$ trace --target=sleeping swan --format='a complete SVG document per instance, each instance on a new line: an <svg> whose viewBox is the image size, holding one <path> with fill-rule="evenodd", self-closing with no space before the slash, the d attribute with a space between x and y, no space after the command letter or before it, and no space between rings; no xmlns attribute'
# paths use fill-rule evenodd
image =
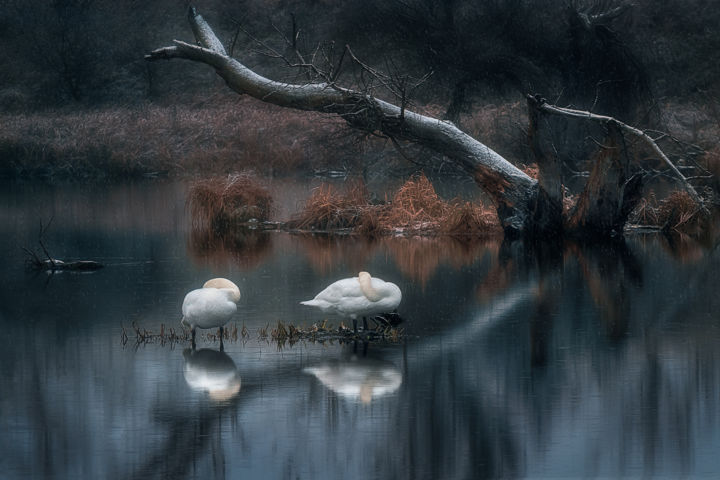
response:
<svg viewBox="0 0 720 480"><path fill-rule="evenodd" d="M237 310L237 303L241 296L238 288L232 281L222 278L214 278L206 282L201 289L193 290L186 295L182 307L183 317L181 321L182 325L191 329L193 348L195 344L195 327L206 329L219 327L222 346L223 327Z"/></svg>
<svg viewBox="0 0 720 480"><path fill-rule="evenodd" d="M322 291L312 300L299 302L304 305L317 307L325 313L332 313L351 318L353 322L354 329L357 333L357 318L362 316L364 323L364 328L367 329L367 322L366 317L391 312L397 308L401 301L402 295L398 286L393 283L384 281L378 278L372 278L368 272L360 272L358 277L347 278L334 282Z"/></svg>

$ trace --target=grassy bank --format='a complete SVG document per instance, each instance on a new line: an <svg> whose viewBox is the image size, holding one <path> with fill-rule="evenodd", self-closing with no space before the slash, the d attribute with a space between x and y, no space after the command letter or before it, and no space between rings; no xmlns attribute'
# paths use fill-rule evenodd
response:
<svg viewBox="0 0 720 480"><path fill-rule="evenodd" d="M150 176L196 176L221 175L250 169L262 175L278 175L334 171L411 171L423 166L428 171L452 172L457 169L433 153L407 146L405 151L417 164L405 161L388 140L362 136L348 128L341 119L316 113L284 109L232 94L219 93L207 99L178 98L167 103L148 103L138 105L0 113L0 178L42 178L52 180L95 180ZM527 124L523 102L491 106L464 117L461 127L514 161L523 162L526 154L523 125ZM439 107L428 106L419 110L431 115L443 113Z"/></svg>
<svg viewBox="0 0 720 480"><path fill-rule="evenodd" d="M247 169L270 175L325 168L348 159L338 157L332 139L344 127L341 121L316 114L290 111L235 96L219 96L208 101L168 105L147 104L138 106L97 108L90 110L54 110L26 113L0 114L0 160L0 176L14 178L83 179L106 179L158 175L181 176L220 174Z"/></svg>

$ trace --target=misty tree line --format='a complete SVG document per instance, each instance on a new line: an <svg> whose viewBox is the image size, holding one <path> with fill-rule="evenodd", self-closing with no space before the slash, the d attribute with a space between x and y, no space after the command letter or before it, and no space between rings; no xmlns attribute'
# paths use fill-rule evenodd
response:
<svg viewBox="0 0 720 480"><path fill-rule="evenodd" d="M338 61L346 43L370 66L401 71L419 78L432 72L427 82L415 93L418 102L442 104L444 117L455 121L484 101L538 91L559 103L614 115L631 122L647 115L656 97L680 97L701 93L717 96L715 53L720 45L720 11L708 0L654 2L650 0L620 1L497 0L470 2L458 0L372 0L341 2L299 0L249 1L214 0L199 4L226 44L251 67L276 78L287 74L282 63L258 54L258 39L281 50L291 48L311 57L320 44L330 61ZM142 53L158 45L158 39L174 38L186 12L174 2L115 2L107 0L50 0L30 2L6 0L0 20L0 60L5 66L0 74L0 106L20 108L69 104L130 103L175 92L192 93L212 75L181 64L150 65L142 61ZM183 76L167 74L168 69L182 70Z"/></svg>

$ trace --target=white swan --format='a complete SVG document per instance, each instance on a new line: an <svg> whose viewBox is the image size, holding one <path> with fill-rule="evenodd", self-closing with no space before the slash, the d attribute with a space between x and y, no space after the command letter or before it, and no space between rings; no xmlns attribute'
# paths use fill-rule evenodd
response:
<svg viewBox="0 0 720 480"><path fill-rule="evenodd" d="M201 289L193 290L186 295L182 307L183 318L181 324L191 329L193 348L195 344L195 327L206 329L220 327L221 346L222 344L223 327L237 310L237 303L241 297L239 289L233 282L224 278L214 278L206 282Z"/></svg>
<svg viewBox="0 0 720 480"><path fill-rule="evenodd" d="M393 283L384 281L378 278L372 278L368 272L360 272L358 277L346 278L335 282L316 295L315 299L301 302L301 304L316 307L326 313L331 313L351 318L353 322L354 330L357 331L357 318L362 316L364 323L364 328L367 329L367 321L365 317L394 311L401 302L402 295L399 287Z"/></svg>

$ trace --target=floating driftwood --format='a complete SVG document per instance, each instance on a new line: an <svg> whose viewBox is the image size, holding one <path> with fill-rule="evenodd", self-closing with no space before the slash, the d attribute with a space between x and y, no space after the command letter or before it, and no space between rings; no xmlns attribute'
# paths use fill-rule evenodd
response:
<svg viewBox="0 0 720 480"><path fill-rule="evenodd" d="M38 243L46 259L41 259L41 255L27 248L23 247L23 251L27 254L26 264L30 269L42 271L94 271L104 267L102 263L87 260L66 262L52 257L43 241L43 234L49 227L52 221L52 217L47 225L40 224L40 232L38 238Z"/></svg>
<svg viewBox="0 0 720 480"><path fill-rule="evenodd" d="M279 321L273 328L268 324L257 329L255 337L258 341L272 342L277 344L279 348L302 341L316 343L349 342L353 341L397 343L403 338L404 330L395 326L379 324L373 329L357 332L341 323L336 328L326 320L321 323L315 323L308 327L297 326ZM158 331L149 330L133 322L130 330L122 325L121 342L123 346L127 345L134 336L136 346L148 344L170 345L191 343L192 339L190 330L182 328L178 329L161 324ZM224 328L222 342L248 341L253 337L245 325L238 329L237 324ZM220 341L219 329L214 333L210 331L199 335L204 341L215 342Z"/></svg>
<svg viewBox="0 0 720 480"><path fill-rule="evenodd" d="M78 261L66 262L56 259L49 259L41 261L32 251L25 249L26 252L29 256L27 263L31 269L46 271L60 271L64 270L71 271L94 271L103 268L103 264L93 261Z"/></svg>

